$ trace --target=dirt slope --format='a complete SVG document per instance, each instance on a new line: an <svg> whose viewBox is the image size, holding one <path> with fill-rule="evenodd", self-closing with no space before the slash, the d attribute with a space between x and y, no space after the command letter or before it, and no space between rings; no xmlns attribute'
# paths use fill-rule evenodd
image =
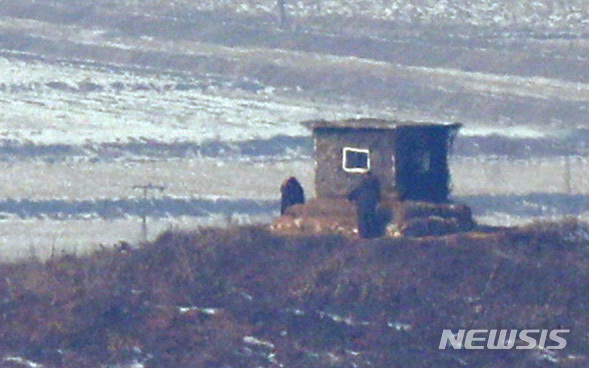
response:
<svg viewBox="0 0 589 368"><path fill-rule="evenodd" d="M434 239L384 239L367 242L336 237L279 238L258 227L162 234L156 242L134 250L105 250L87 258L55 258L44 264L34 262L0 266L0 350L5 357L22 357L49 367L89 367L104 363L140 362L147 367L419 367L487 366L492 367L585 367L588 363L589 257L586 227L573 222L509 230L497 236L456 235ZM443 328L538 328L570 328L567 347L563 351L519 350L469 352L437 349Z"/></svg>

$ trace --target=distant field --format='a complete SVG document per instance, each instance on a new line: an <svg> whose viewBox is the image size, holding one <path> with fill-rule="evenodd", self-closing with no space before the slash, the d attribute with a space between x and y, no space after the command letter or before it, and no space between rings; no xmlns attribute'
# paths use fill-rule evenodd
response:
<svg viewBox="0 0 589 368"><path fill-rule="evenodd" d="M137 197L143 195L138 191L132 186L152 183L165 186L163 194L176 197L230 198L267 199L278 198L281 181L293 175L299 177L306 188L312 188L313 174L312 162L307 161L267 162L229 161L218 159L191 159L187 160L121 162L103 162L93 163L83 162L61 163L27 162L15 164L0 163L0 169L6 182L0 189L0 198L28 198L34 200L53 198L73 200Z"/></svg>
<svg viewBox="0 0 589 368"><path fill-rule="evenodd" d="M279 31L271 24L243 16L214 14L226 20L221 28L211 14L195 13L188 19L126 14L114 15L98 6L92 14L65 23L24 14L0 17L0 45L6 57L23 60L31 65L20 65L17 86L6 85L6 92L38 85L38 93L44 94L70 113L46 115L56 122L64 121L75 124L86 121L103 120L106 115L129 119L129 125L144 121L155 124L172 118L181 126L196 119L204 120L206 115L188 114L203 104L205 113L224 106L229 91L237 89L244 101L230 101L245 104L241 116L269 124L282 120L280 115L270 119L261 114L256 118L251 114L259 105L252 98L292 104L299 117L336 114L339 105L343 114L398 115L465 122L470 125L505 129L524 126L550 131L586 127L589 96L588 44L584 33L538 35L521 31L493 33L485 28L479 29L443 27L428 32L428 26L410 26L394 23L374 29L351 23L363 31L318 29ZM33 95L23 103L33 110L46 103L42 96ZM58 66L41 70L28 75L38 61ZM169 118L164 117L162 104L171 108ZM153 106L135 105L137 100L151 101ZM225 115L217 111L217 121L223 122ZM231 123L237 119L229 114L225 119ZM293 121L293 115L281 114L285 119ZM210 97L199 98L203 91ZM110 104L101 110L100 103ZM88 132L90 139L97 132ZM382 35L383 29L393 29Z"/></svg>
<svg viewBox="0 0 589 368"><path fill-rule="evenodd" d="M134 185L152 183L166 186L163 194L174 197L229 198L242 198L263 200L278 199L280 183L293 174L300 180L310 196L314 195L313 183L314 171L312 160L263 161L231 160L204 158L198 159L156 160L88 163L84 161L80 162L51 163L41 162L0 163L0 170L3 174L5 182L0 191L0 198L41 200L53 198L67 200L77 200L138 197L142 194L133 189ZM564 161L561 157L520 160L482 156L473 158L455 156L451 161L453 193L458 196L487 194L492 195L540 193L567 193L567 187ZM586 158L571 158L570 194L589 195L589 165Z"/></svg>
<svg viewBox="0 0 589 368"><path fill-rule="evenodd" d="M582 26L589 17L589 9L583 0L567 0L561 1L541 0L530 3L524 3L514 0L486 0L475 3L467 0L452 0L441 2L398 0L296 0L285 0L285 7L288 14L296 20L305 20L316 17L338 16L346 18L388 21L421 24L440 24L502 27L527 27L532 30L571 29ZM45 17L57 19L61 16L70 21L93 15L92 11L105 8L121 12L131 12L154 14L180 18L186 18L198 11L221 11L253 16L277 16L276 0L250 0L246 2L234 0L182 0L171 2L159 0L150 0L139 2L127 0L107 0L89 1L58 0L41 2L41 10L54 9L54 14L45 14ZM27 5L37 3L31 0L27 1L4 0L3 3L11 5L23 14L35 14L35 9L28 9ZM37 16L43 13L37 9Z"/></svg>
<svg viewBox="0 0 589 368"><path fill-rule="evenodd" d="M32 218L24 219L14 218L0 220L0 263L34 258L45 260L52 256L60 256L66 254L86 255L104 249L111 249L122 241L129 242L135 246L143 241L142 222L141 218L136 216L106 220L94 217L83 219L59 220ZM149 218L147 229L147 239L152 240L166 230L194 230L200 227L224 227L228 225L250 225L269 221L270 216L243 215L238 214L230 215L217 214L209 217L196 217L184 216L164 218Z"/></svg>
<svg viewBox="0 0 589 368"><path fill-rule="evenodd" d="M307 196L313 196L313 161L293 161L265 162L205 159L135 162L80 162L62 163L28 162L1 164L0 169L6 181L0 192L0 213L5 218L0 220L0 245L4 259L14 259L29 256L33 249L39 257L47 257L52 248L83 253L97 249L99 243L111 245L122 239L132 242L141 240L140 215L148 212L150 239L169 226L188 228L203 225L224 226L230 223L269 223L277 214L280 182L292 175L297 176L307 191ZM589 220L589 165L585 159L576 158L571 161L570 194L565 180L564 163L560 158L513 160L480 157L476 158L457 157L452 159L453 193L457 200L470 204L479 223L495 225L516 225L540 219L558 219L570 214ZM133 189L133 185L151 183L167 187L163 193L150 193L147 203L141 199L142 193Z"/></svg>

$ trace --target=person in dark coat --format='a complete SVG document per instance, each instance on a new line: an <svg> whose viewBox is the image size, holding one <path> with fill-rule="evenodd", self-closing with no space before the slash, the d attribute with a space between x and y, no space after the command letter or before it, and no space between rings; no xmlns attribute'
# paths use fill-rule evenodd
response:
<svg viewBox="0 0 589 368"><path fill-rule="evenodd" d="M358 227L359 233L362 238L373 238L381 235L381 226L377 210L377 207L381 199L381 187L378 179L372 172L367 172L362 179L358 187L355 188L348 196L348 200L352 201L356 203L358 218Z"/></svg>
<svg viewBox="0 0 589 368"><path fill-rule="evenodd" d="M305 202L304 189L295 177L290 177L282 183L280 188L281 194L281 215L285 214L288 208L296 204L304 204Z"/></svg>

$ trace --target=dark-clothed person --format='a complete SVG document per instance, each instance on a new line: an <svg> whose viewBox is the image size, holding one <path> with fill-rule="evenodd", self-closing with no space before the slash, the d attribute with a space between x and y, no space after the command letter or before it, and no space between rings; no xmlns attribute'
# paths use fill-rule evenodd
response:
<svg viewBox="0 0 589 368"><path fill-rule="evenodd" d="M358 221L358 227L359 233L362 238L373 238L381 235L381 225L377 210L377 207L381 199L381 187L378 178L370 172L367 172L364 176L359 185L348 195L348 200L356 202Z"/></svg>
<svg viewBox="0 0 589 368"><path fill-rule="evenodd" d="M281 215L285 214L288 208L296 204L302 204L305 202L304 189L295 177L291 177L286 180L282 184L280 189L281 193Z"/></svg>

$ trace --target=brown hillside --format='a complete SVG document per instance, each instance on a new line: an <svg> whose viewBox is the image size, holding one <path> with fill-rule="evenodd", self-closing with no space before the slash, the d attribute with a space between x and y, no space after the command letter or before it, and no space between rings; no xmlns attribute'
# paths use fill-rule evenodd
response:
<svg viewBox="0 0 589 368"><path fill-rule="evenodd" d="M156 241L129 252L119 249L105 250L84 258L69 256L44 262L0 265L0 366L14 363L16 355L49 367L87 367L136 361L148 367L441 367L471 366L488 367L586 367L589 363L589 251L588 228L572 222L531 226L484 236L462 234L426 239L387 239L363 241L336 236L278 237L261 228L207 229L189 233L167 232ZM557 328L571 329L567 346L563 351L523 350L469 352L437 349L443 328Z"/></svg>

